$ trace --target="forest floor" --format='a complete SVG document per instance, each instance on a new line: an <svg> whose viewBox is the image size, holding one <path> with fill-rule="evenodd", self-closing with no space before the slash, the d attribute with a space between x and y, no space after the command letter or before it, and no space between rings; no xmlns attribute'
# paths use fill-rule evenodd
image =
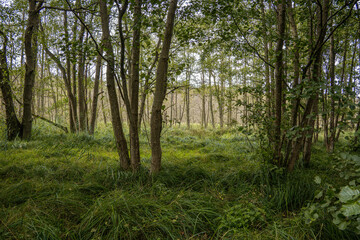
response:
<svg viewBox="0 0 360 240"><path fill-rule="evenodd" d="M237 129L223 130L204 130L197 128L190 130L181 128L165 129L162 140L163 154L162 172L155 176L149 176L150 150L146 133L141 133L141 145L142 167L139 173L124 172L120 171L117 154L110 126L103 127L93 136L85 135L63 134L45 125L35 125L32 141L24 142L20 141L8 142L2 138L0 142L0 239L348 239L354 239L355 235L339 230L329 221L309 225L305 223L302 211L313 199L318 187L313 179L317 176L335 184L340 184L332 167L334 156L326 153L321 142L317 143L313 152L312 167L308 169L299 168L289 175L284 174L282 169L277 169L264 163L264 153L259 146L258 137L241 133Z"/></svg>

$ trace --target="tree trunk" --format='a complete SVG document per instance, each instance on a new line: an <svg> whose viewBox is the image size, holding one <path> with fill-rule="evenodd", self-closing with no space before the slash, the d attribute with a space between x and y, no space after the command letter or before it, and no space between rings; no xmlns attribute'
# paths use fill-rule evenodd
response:
<svg viewBox="0 0 360 240"><path fill-rule="evenodd" d="M186 111L186 117L187 127L189 130L190 126L190 82L191 70L187 70L186 75L186 84L185 93Z"/></svg>
<svg viewBox="0 0 360 240"><path fill-rule="evenodd" d="M278 38L276 48L275 79L276 82L275 87L275 116L274 143L274 163L280 166L282 161L281 150L282 146L281 145L281 137L282 105L282 100L283 92L282 88L284 79L283 78L283 47L285 35L285 31L286 9L285 0L282 0L279 4L277 9L278 13Z"/></svg>
<svg viewBox="0 0 360 240"><path fill-rule="evenodd" d="M22 127L23 129L22 134L22 138L27 140L31 138L32 122L32 105L33 89L35 81L35 77L37 54L37 34L39 26L40 20L40 12L43 2L41 1L36 4L38 2L35 0L29 0L29 13L25 35L24 39L25 45L25 53L26 57L24 86L23 99L23 106Z"/></svg>
<svg viewBox="0 0 360 240"><path fill-rule="evenodd" d="M173 125L173 118L174 102L174 92L171 92L170 101L170 127L174 126Z"/></svg>
<svg viewBox="0 0 360 240"><path fill-rule="evenodd" d="M311 78L311 82L315 85L313 90L311 91L310 96L305 107L304 111L299 127L301 129L311 128L309 118L312 111L316 105L318 100L319 88L318 83L320 80L319 74L321 69L322 51L322 45L319 45L312 48L308 65L309 67L313 63ZM327 24L327 20L329 9L329 0L323 0L321 7L318 7L317 22L317 40L316 42L320 43L324 42L326 32ZM301 151L302 142L304 141L306 132L305 131L300 134L295 141L294 146L292 150L290 159L287 167L288 171L292 171L299 156ZM308 69L304 68L303 71L303 78L305 77ZM311 145L306 147L311 150Z"/></svg>
<svg viewBox="0 0 360 240"><path fill-rule="evenodd" d="M134 20L135 24L133 34L132 50L131 63L131 78L129 83L130 93L130 116L131 114L130 121L129 131L130 133L130 150L131 166L133 171L137 171L140 167L140 157L139 126L138 122L139 106L139 72L140 50L140 44L141 22L141 0L136 0L134 10Z"/></svg>
<svg viewBox="0 0 360 240"><path fill-rule="evenodd" d="M270 119L271 115L271 101L270 82L270 71L269 66L266 62L265 65L265 82L266 102L267 104L266 109L268 110L266 110L268 118ZM266 32L264 32L264 53L265 61L268 62L269 62L269 52L268 41L268 37ZM263 16L263 25L264 29L268 29L268 27L266 23L266 16L264 2L263 0L261 2L261 9Z"/></svg>
<svg viewBox="0 0 360 240"><path fill-rule="evenodd" d="M225 88L224 84L225 80L224 81L223 76L220 76L219 82L220 80L220 85L219 106L219 110L220 124L220 128L223 128L224 126L224 102L225 96L224 98L225 92Z"/></svg>
<svg viewBox="0 0 360 240"><path fill-rule="evenodd" d="M335 59L336 61L335 46L334 36L333 34L330 38L330 61L329 65L330 83L330 96L331 100L330 107L330 117L329 124L330 132L329 137L330 138L326 139L326 144L327 142L326 148L328 152L333 152L334 148L335 128Z"/></svg>
<svg viewBox="0 0 360 240"><path fill-rule="evenodd" d="M290 26L294 39L294 70L293 89L295 90L293 94L296 96L297 94L297 89L300 82L299 83L300 71L300 56L298 42L298 34L297 27L293 10L291 2L288 2L288 14L289 18ZM298 113L300 102L300 96L298 97L294 97L291 104L292 105L291 110L291 126L294 130L297 124ZM290 154L291 148L294 143L292 138L287 141L285 157L284 161L284 165L288 165L288 159Z"/></svg>
<svg viewBox="0 0 360 240"><path fill-rule="evenodd" d="M112 46L110 33L109 22L109 16L107 8L106 0L99 0L100 9L101 21L103 36L102 36L104 48L106 53L107 64L106 79L109 99L111 112L111 116L114 134L115 135L116 143L117 148L120 159L120 164L121 168L125 170L129 169L130 165L130 161L126 139L123 131L122 122L120 118L119 105L115 85L115 74L114 70L115 64L113 47Z"/></svg>
<svg viewBox="0 0 360 240"><path fill-rule="evenodd" d="M209 104L211 119L211 123L213 128L215 128L215 123L213 107L213 93L211 79L212 74L210 70L209 73L209 89L210 93L209 100Z"/></svg>
<svg viewBox="0 0 360 240"><path fill-rule="evenodd" d="M151 146L152 156L151 169L151 173L156 173L160 171L161 165L161 161L162 153L160 139L162 127L162 115L161 113L163 101L165 97L167 85L167 77L169 54L170 48L173 31L175 15L177 4L177 0L171 0L169 8L167 17L165 30L164 35L164 39L159 61L156 74L156 84L155 89L154 100L152 108L151 123Z"/></svg>
<svg viewBox="0 0 360 240"><path fill-rule="evenodd" d="M79 115L77 109L77 77L76 79L77 71L76 63L75 59L77 59L77 53L78 51L75 44L77 41L78 24L78 20L76 17L72 29L73 34L72 41L73 42L71 51L72 57L71 75L73 76L68 78L71 79L72 77L72 81L70 80L70 88L72 84L72 93L74 97L72 100L73 112L72 110L74 125L74 129L79 132ZM81 2L77 1L77 5ZM69 62L71 62L70 59Z"/></svg>
<svg viewBox="0 0 360 240"><path fill-rule="evenodd" d="M104 98L105 97L101 97L101 107L103 115L104 122L105 126L107 123L107 119L105 111ZM103 91L103 86L102 75L103 75L102 73L100 79L101 85L101 91Z"/></svg>
<svg viewBox="0 0 360 240"><path fill-rule="evenodd" d="M227 96L228 94L228 100L227 98L228 105L227 110L228 108L228 126L231 126L232 124L232 77L230 74L229 79L229 85L227 93L228 92Z"/></svg>
<svg viewBox="0 0 360 240"><path fill-rule="evenodd" d="M79 114L79 130L83 132L87 130L86 121L86 114L85 83L85 76L84 78L85 72L85 55L84 48L80 47L78 58L78 94ZM84 41L85 29L84 25L81 25L81 28L79 36L79 42L80 46L83 46Z"/></svg>
<svg viewBox="0 0 360 240"><path fill-rule="evenodd" d="M21 135L21 125L16 115L13 99L13 95L12 90L10 84L9 70L7 64L6 53L7 49L7 39L4 33L0 29L0 34L3 38L3 45L1 50L0 48L0 86L5 107L6 120L7 136L7 140L11 141L15 139L16 137Z"/></svg>
<svg viewBox="0 0 360 240"><path fill-rule="evenodd" d="M205 74L203 69L202 71L202 76L201 74L202 82L201 90L202 94L202 107L201 122L201 126L206 128L207 127L206 116L206 103L205 82Z"/></svg>
<svg viewBox="0 0 360 240"><path fill-rule="evenodd" d="M65 84L68 96L69 106L69 119L70 131L75 134L76 130L77 117L76 110L76 100L71 88L71 64L69 44L68 22L67 16L67 12L65 11L64 11L64 28L65 36L66 50L65 54L66 58L66 78L64 78L64 74L63 72L63 77L65 81Z"/></svg>
<svg viewBox="0 0 360 240"><path fill-rule="evenodd" d="M99 88L100 76L102 73L102 58L100 54L102 54L102 50L99 55L97 57L96 64L95 77L94 81L93 98L92 110L91 117L89 132L92 136L94 134L95 124L97 116L97 109L99 93Z"/></svg>

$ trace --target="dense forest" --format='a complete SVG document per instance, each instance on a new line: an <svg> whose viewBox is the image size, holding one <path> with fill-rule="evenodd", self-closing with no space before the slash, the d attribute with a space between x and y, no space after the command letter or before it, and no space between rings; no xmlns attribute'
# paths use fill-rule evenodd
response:
<svg viewBox="0 0 360 240"><path fill-rule="evenodd" d="M255 0L162 0L0 0L0 239L360 239L360 2L355 0Z"/></svg>

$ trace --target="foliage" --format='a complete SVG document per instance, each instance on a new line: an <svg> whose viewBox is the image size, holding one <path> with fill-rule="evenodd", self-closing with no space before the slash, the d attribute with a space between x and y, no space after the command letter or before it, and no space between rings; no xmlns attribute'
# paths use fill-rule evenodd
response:
<svg viewBox="0 0 360 240"><path fill-rule="evenodd" d="M266 214L264 209L258 207L251 202L249 203L241 203L233 206L225 210L224 215L220 218L219 231L222 232L232 232L236 233L240 231L244 228L254 227L257 228L261 228L266 222L265 214Z"/></svg>
<svg viewBox="0 0 360 240"><path fill-rule="evenodd" d="M340 156L335 159L337 163L333 166L339 173L340 178L344 179L341 187L336 187L331 184L322 181L322 179L317 175L313 181L319 185L319 189L315 196L315 201L309 205L304 211L304 216L308 225L323 218L331 216L332 222L338 229L353 232L360 235L360 192L359 183L360 171L359 173L360 160L359 156L346 153L341 153Z"/></svg>

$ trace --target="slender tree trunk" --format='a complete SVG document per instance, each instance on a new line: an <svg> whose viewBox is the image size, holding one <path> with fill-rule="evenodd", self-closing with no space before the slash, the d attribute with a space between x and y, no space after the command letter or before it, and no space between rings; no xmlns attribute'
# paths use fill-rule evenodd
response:
<svg viewBox="0 0 360 240"><path fill-rule="evenodd" d="M335 144L338 140L343 126L338 124L340 123L344 124L345 114L344 110L348 107L342 107L342 100L340 97L340 102L337 110L338 114L337 114L335 119L334 136L332 139L333 141L333 149L335 146ZM347 37L345 37L345 45L344 54L342 62L342 71L341 75L340 84L344 86L343 88L343 92L345 95L349 95L349 93L347 90L349 86L348 85L347 77L345 76L347 57L348 44L349 42ZM339 120L339 117L341 113L340 121ZM342 110L343 112L341 115Z"/></svg>
<svg viewBox="0 0 360 240"><path fill-rule="evenodd" d="M187 127L189 130L190 126L190 82L191 70L187 70L186 75L186 84L185 93L186 111L186 117Z"/></svg>
<svg viewBox="0 0 360 240"><path fill-rule="evenodd" d="M11 141L15 139L16 137L21 135L21 125L16 115L15 108L13 100L13 95L12 90L10 84L10 79L6 56L7 46L7 39L4 33L0 29L0 36L3 37L3 45L1 50L0 48L0 86L5 107L6 120L7 136L7 140Z"/></svg>
<svg viewBox="0 0 360 240"><path fill-rule="evenodd" d="M220 96L219 94L220 99L219 104L219 110L220 124L220 128L223 128L224 126L224 102L225 96L224 98L225 92L225 88L224 83L225 81L222 75L219 79L220 83Z"/></svg>
<svg viewBox="0 0 360 240"><path fill-rule="evenodd" d="M329 123L330 133L329 139L326 139L327 144L326 147L328 152L333 152L334 148L335 128L335 59L336 61L335 46L334 36L333 34L330 38L330 64L329 68L330 80L330 96L331 100L330 109L330 119Z"/></svg>
<svg viewBox="0 0 360 240"><path fill-rule="evenodd" d="M178 121L178 95L176 91L175 93L175 115L174 113L175 116L174 118L175 122L175 126Z"/></svg>
<svg viewBox="0 0 360 240"><path fill-rule="evenodd" d="M209 73L209 89L210 93L209 100L209 104L211 119L211 123L213 128L215 128L215 123L213 107L213 93L211 79L212 74L210 70Z"/></svg>
<svg viewBox="0 0 360 240"><path fill-rule="evenodd" d="M300 82L299 83L300 73L300 56L298 42L298 34L297 27L293 10L292 5L292 4L289 0L288 5L288 13L290 25L291 30L295 41L294 42L294 72L293 87L295 96ZM298 111L300 103L300 97L296 98L296 97L293 98L291 105L292 105L291 112L291 126L294 130L297 125ZM284 161L284 165L288 165L288 160L292 146L294 143L292 138L288 139L286 149L285 157Z"/></svg>
<svg viewBox="0 0 360 240"><path fill-rule="evenodd" d="M201 88L202 92L202 106L201 123L202 127L207 127L206 116L206 97L205 88L206 90L205 81L205 75L204 70L202 70L202 74L201 76L202 80L202 84Z"/></svg>
<svg viewBox="0 0 360 240"><path fill-rule="evenodd" d="M309 64L313 63L313 65L311 77L311 81L314 85L314 89L313 89L305 107L303 115L299 125L300 129L312 128L315 126L309 126L310 121L309 118L312 111L317 109L319 90L318 83L320 80L320 75L322 55L322 45L313 47L311 53L315 53L312 60L310 57ZM324 41L326 32L327 24L327 20L329 9L329 0L323 0L321 6L322 7L318 7L317 21L317 42L321 43ZM287 167L288 171L292 171L294 168L296 162L299 157L301 149L302 143L306 136L304 131L296 140L294 146L292 150L290 159ZM311 143L310 146L305 147L311 151ZM307 72L304 68L303 75Z"/></svg>
<svg viewBox="0 0 360 240"><path fill-rule="evenodd" d="M165 30L164 35L164 39L159 61L156 74L156 84L155 89L154 100L152 108L151 123L151 146L152 156L151 169L151 173L156 173L160 171L161 165L162 150L161 149L160 139L162 127L162 116L161 111L163 102L165 97L167 85L167 81L168 61L171 42L173 31L175 15L177 4L177 0L171 0L169 8L167 17Z"/></svg>
<svg viewBox="0 0 360 240"><path fill-rule="evenodd" d="M67 13L68 12L64 11L64 30L65 34L66 52L65 51L66 59L66 78L64 78L64 74L63 72L63 77L65 81L65 84L68 96L69 106L69 119L70 131L73 133L77 132L76 131L76 126L77 120L75 117L77 116L76 111L76 100L71 88L71 63L70 54L69 43L68 22Z"/></svg>
<svg viewBox="0 0 360 240"><path fill-rule="evenodd" d="M133 171L137 171L140 167L140 157L139 126L138 122L139 106L139 73L140 51L140 44L141 22L141 8L142 0L135 0L134 16L134 20L135 24L133 34L132 50L131 63L131 77L129 85L130 89L130 116L130 125L129 129L130 135L130 150L131 166Z"/></svg>
<svg viewBox="0 0 360 240"><path fill-rule="evenodd" d="M101 107L103 115L104 122L105 126L107 123L107 119L105 109L104 101L104 97L102 97L101 100ZM103 86L102 81L103 83L102 78L103 74L102 73L100 79L101 85L101 92L103 92Z"/></svg>
<svg viewBox="0 0 360 240"><path fill-rule="evenodd" d="M130 161L126 139L123 131L122 122L120 118L119 105L116 91L115 82L115 75L114 70L115 64L113 47L112 46L110 33L109 22L109 16L107 7L106 0L99 0L101 20L102 30L103 34L102 38L107 60L107 65L106 78L109 100L110 104L111 114L113 129L116 141L117 148L120 159L120 164L121 168L125 170L129 169L130 165Z"/></svg>
<svg viewBox="0 0 360 240"><path fill-rule="evenodd" d="M265 64L265 81L266 101L267 104L266 109L268 110L266 110L268 118L272 117L271 116L271 101L270 82L270 72L269 65L267 64ZM264 32L264 55L266 62L269 62L269 52L268 41L268 37L266 32ZM266 23L266 16L264 2L263 0L261 2L261 9L263 16L263 26L266 31L268 28L268 27Z"/></svg>
<svg viewBox="0 0 360 240"><path fill-rule="evenodd" d="M228 91L228 100L227 98L228 106L228 126L231 126L232 124L232 77L230 74L229 79L229 85L227 93Z"/></svg>
<svg viewBox="0 0 360 240"><path fill-rule="evenodd" d="M23 128L22 135L22 139L31 139L32 121L32 105L33 89L35 81L35 77L37 54L37 34L39 26L40 20L40 13L41 7L43 3L42 1L37 4L37 0L29 0L29 13L25 35L24 41L25 41L26 68L24 84L23 101L23 105L22 128Z"/></svg>
<svg viewBox="0 0 360 240"><path fill-rule="evenodd" d="M99 93L99 88L100 76L102 73L102 59L101 55L98 55L97 57L96 64L95 77L94 81L93 98L92 111L91 116L91 120L90 125L89 132L92 136L94 134L95 124L97 116L97 109ZM102 51L99 53L102 54Z"/></svg>
<svg viewBox="0 0 360 240"><path fill-rule="evenodd" d="M279 4L277 9L278 13L278 38L276 48L276 52L275 75L276 84L275 93L276 91L275 98L275 120L274 143L274 162L280 166L282 161L281 150L282 146L281 145L281 136L282 112L283 80L284 82L283 73L283 47L285 35L285 31L286 9L285 0L282 0Z"/></svg>
<svg viewBox="0 0 360 240"><path fill-rule="evenodd" d="M170 127L172 127L173 123L173 117L174 101L174 92L171 92L170 101Z"/></svg>
<svg viewBox="0 0 360 240"><path fill-rule="evenodd" d="M315 127L315 122L317 118L318 112L318 94L316 94L313 105L312 114L315 116L313 116L308 120L309 124L308 125L309 129L306 134L305 138L304 147L304 163L305 167L309 167L310 165L311 153L312 145L313 141L312 141L314 133ZM322 70L321 67L322 65L320 61L316 62L315 62L314 66L313 75L316 81L320 81L321 77ZM320 57L321 59L321 54Z"/></svg>
<svg viewBox="0 0 360 240"><path fill-rule="evenodd" d="M85 95L85 76L84 78L85 72L85 55L83 47L81 47L79 51L78 58L78 94L79 114L79 130L84 132L87 128L86 123L86 102ZM80 46L82 46L84 41L85 30L85 26L81 24L81 28L79 36L79 42Z"/></svg>

